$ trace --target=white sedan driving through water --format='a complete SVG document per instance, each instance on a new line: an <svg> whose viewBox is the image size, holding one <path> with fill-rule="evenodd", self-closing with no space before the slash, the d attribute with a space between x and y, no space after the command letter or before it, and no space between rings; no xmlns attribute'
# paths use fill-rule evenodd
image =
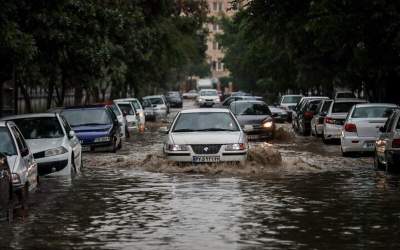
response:
<svg viewBox="0 0 400 250"><path fill-rule="evenodd" d="M164 142L164 152L169 160L180 162L205 163L210 162L238 162L245 161L247 157L247 151L248 149L246 136L232 112L226 109L209 109L199 109L185 110L178 113L171 126L170 129L166 130L167 135Z"/></svg>

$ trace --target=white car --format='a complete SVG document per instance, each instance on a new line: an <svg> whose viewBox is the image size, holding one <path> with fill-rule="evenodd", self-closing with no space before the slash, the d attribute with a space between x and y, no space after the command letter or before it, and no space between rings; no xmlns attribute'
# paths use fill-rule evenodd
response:
<svg viewBox="0 0 400 250"><path fill-rule="evenodd" d="M164 152L169 160L180 162L205 163L206 162L239 162L247 160L247 152L248 148L246 135L241 128L239 123L230 110L226 109L212 109L199 109L185 110L178 113L174 120L170 129L166 131L167 135L164 142Z"/></svg>
<svg viewBox="0 0 400 250"><path fill-rule="evenodd" d="M118 121L120 125L121 137L121 139L126 138L128 134L127 133L127 122L125 117L124 116L122 111L117 104L113 103L114 104L109 105L111 109L117 117Z"/></svg>
<svg viewBox="0 0 400 250"><path fill-rule="evenodd" d="M82 165L82 149L79 140L65 119L61 115L53 113L45 113L41 114L32 114L13 116L3 118L6 120L12 121L16 124L23 135L38 165L38 174L41 176L45 175L60 176L71 176L71 174L80 172Z"/></svg>
<svg viewBox="0 0 400 250"><path fill-rule="evenodd" d="M279 105L279 107L280 107L288 111L290 110L294 110L294 109L296 106L300 101L302 99L303 95L283 95L281 98Z"/></svg>
<svg viewBox="0 0 400 250"><path fill-rule="evenodd" d="M139 125L141 129L144 129L145 127L145 114L144 109L141 104L139 100L136 98L122 98L124 99L119 99L113 100L117 102L120 101L127 102L131 102L137 113L136 114L138 117L139 121Z"/></svg>
<svg viewBox="0 0 400 250"><path fill-rule="evenodd" d="M374 152L375 148L375 142L379 134L380 127L384 126L387 119L398 106L394 104L384 104L373 103L369 104L358 104L354 106L349 113L345 122L341 135L341 149L343 156L348 156L355 152Z"/></svg>
<svg viewBox="0 0 400 250"><path fill-rule="evenodd" d="M16 125L12 122L8 121L0 121L0 152L5 155L12 174L12 179L13 189L24 208L27 204L28 193L34 191L38 185L38 173L37 164L23 136Z"/></svg>
<svg viewBox="0 0 400 250"><path fill-rule="evenodd" d="M327 99L329 100L322 100L320 104L318 106L316 112L311 121L311 134L319 137L322 136L324 127L324 121L333 100Z"/></svg>
<svg viewBox="0 0 400 250"><path fill-rule="evenodd" d="M119 101L115 101L115 102L118 106L122 112L126 120L128 132L137 131L139 127L139 124L135 109L131 102Z"/></svg>
<svg viewBox="0 0 400 250"><path fill-rule="evenodd" d="M168 103L167 103L165 98L161 95L156 95L152 96L147 96L142 99L145 100L151 103L152 106L153 104L153 110L157 120L159 118L163 119L167 118L169 110Z"/></svg>
<svg viewBox="0 0 400 250"><path fill-rule="evenodd" d="M323 128L322 138L324 143L327 143L329 140L340 139L343 126L347 116L352 107L357 104L367 103L367 100L357 99L337 99L332 102L324 119Z"/></svg>
<svg viewBox="0 0 400 250"><path fill-rule="evenodd" d="M199 93L198 97L197 98L197 102L200 107L205 107L203 106L211 107L216 104L219 104L220 102L220 98L216 89L202 89Z"/></svg>

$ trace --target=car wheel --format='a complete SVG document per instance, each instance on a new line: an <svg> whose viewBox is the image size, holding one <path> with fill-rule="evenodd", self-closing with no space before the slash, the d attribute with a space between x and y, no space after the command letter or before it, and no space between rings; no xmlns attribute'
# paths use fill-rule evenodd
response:
<svg viewBox="0 0 400 250"><path fill-rule="evenodd" d="M379 158L376 151L375 150L374 157L374 169L376 170L380 170L384 169L384 165L379 161Z"/></svg>
<svg viewBox="0 0 400 250"><path fill-rule="evenodd" d="M75 175L77 172L75 161L75 159L74 154L71 154L71 177Z"/></svg>
<svg viewBox="0 0 400 250"><path fill-rule="evenodd" d="M113 142L112 149L112 153L116 153L117 152L117 148L118 146L116 141L118 140L114 137Z"/></svg>

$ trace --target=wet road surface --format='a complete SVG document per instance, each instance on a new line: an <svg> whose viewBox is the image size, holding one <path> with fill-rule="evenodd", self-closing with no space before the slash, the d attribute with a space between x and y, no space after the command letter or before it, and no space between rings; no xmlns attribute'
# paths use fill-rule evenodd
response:
<svg viewBox="0 0 400 250"><path fill-rule="evenodd" d="M82 174L72 179L48 178L42 179L40 190L32 195L28 213L17 216L12 224L2 223L0 229L0 249L400 249L400 176L372 170L372 160L367 157L342 159L337 145L323 145L318 139L298 138L291 142L275 142L285 160L295 158L321 167L316 171L278 171L273 171L267 176L223 176L202 174L172 173L157 173L145 171L138 166L116 166L108 163L115 159L135 156L140 160L148 154L157 154L160 150L162 135L149 130L143 134L133 136L118 155L98 153L85 155L85 169Z"/></svg>

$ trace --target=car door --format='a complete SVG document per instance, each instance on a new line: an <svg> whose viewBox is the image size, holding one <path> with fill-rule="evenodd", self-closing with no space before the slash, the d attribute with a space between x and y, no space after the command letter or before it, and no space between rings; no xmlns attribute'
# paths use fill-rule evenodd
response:
<svg viewBox="0 0 400 250"><path fill-rule="evenodd" d="M11 126L11 131L16 141L19 152L21 159L21 175L27 177L23 180L21 176L21 180L29 183L29 192L37 187L37 178L38 174L37 165L34 160L34 158L30 151L29 147L28 147L22 134L16 126Z"/></svg>
<svg viewBox="0 0 400 250"><path fill-rule="evenodd" d="M72 159L76 162L74 163L77 164L77 160L81 155L81 145L78 138L77 137L68 123L63 116L58 115L58 118L61 124L65 131L67 137L68 143L72 150L74 154L73 154L75 159Z"/></svg>
<svg viewBox="0 0 400 250"><path fill-rule="evenodd" d="M387 120L385 124L379 133L378 138L376 142L376 152L378 156L381 160L386 161L385 156L386 149L387 149L390 144L390 141L393 135L392 129L395 119L396 121L396 116L394 112Z"/></svg>

